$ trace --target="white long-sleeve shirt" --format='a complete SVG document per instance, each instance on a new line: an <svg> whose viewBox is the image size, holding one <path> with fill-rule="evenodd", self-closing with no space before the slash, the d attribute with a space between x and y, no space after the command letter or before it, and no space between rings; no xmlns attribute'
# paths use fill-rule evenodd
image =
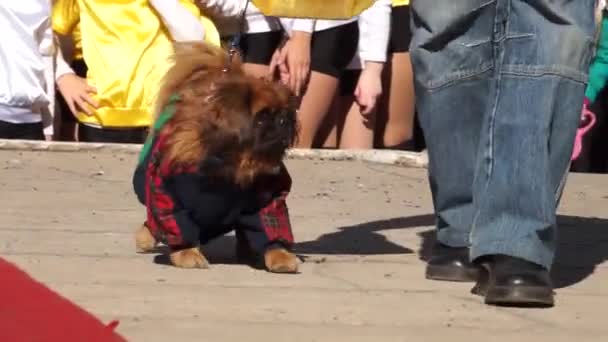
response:
<svg viewBox="0 0 608 342"><path fill-rule="evenodd" d="M149 0L150 3L158 13L165 26L169 31L173 40L178 42L195 41L199 41L204 40L205 34L201 21L190 12L176 0Z"/></svg>
<svg viewBox="0 0 608 342"><path fill-rule="evenodd" d="M344 20L313 19L293 18L279 18L282 26L289 36L294 31L298 31L309 32L309 33L322 31L340 26L356 21L357 17L352 18Z"/></svg>
<svg viewBox="0 0 608 342"><path fill-rule="evenodd" d="M45 134L49 135L53 133L52 118L54 111L54 78L53 61L54 51L53 36L50 18L50 0L20 0L18 1L0 1L0 31L3 35L3 40L0 46L0 98L0 120L12 123L32 123L44 121Z"/></svg>
<svg viewBox="0 0 608 342"><path fill-rule="evenodd" d="M347 69L361 69L364 62L386 62L387 58L387 52L390 34L391 24L391 14L392 0L376 0L373 5L364 11L359 16L359 39L358 52L349 65Z"/></svg>
<svg viewBox="0 0 608 342"><path fill-rule="evenodd" d="M281 30L281 25L278 19L273 17L267 17L250 1L248 5L246 0L199 0L200 5L219 17L236 19L238 22L247 5L245 16L245 26L244 33L260 33ZM237 27L233 29L239 29Z"/></svg>

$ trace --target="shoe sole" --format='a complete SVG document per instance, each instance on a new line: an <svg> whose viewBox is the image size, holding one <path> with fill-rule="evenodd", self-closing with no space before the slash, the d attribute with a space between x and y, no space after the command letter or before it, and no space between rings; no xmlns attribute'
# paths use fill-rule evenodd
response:
<svg viewBox="0 0 608 342"><path fill-rule="evenodd" d="M483 295L482 293L488 291L485 295L485 303L489 305L519 307L531 307L546 308L554 306L554 294L553 290L544 287L524 286L517 286L515 287L492 287L486 290L482 290L478 294Z"/></svg>
<svg viewBox="0 0 608 342"><path fill-rule="evenodd" d="M426 273L425 275L427 279L440 281L461 282L477 282L480 272L480 271L476 269L465 269L446 266L438 266L428 265L426 269Z"/></svg>

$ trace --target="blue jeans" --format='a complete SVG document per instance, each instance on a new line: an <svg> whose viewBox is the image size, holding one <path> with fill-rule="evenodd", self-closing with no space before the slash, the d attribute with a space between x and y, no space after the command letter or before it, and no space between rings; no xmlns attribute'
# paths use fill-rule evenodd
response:
<svg viewBox="0 0 608 342"><path fill-rule="evenodd" d="M567 173L575 134L582 106L588 67L593 53L594 37L594 0L414 0L412 6L413 40L411 46L411 55L414 69L417 106L429 153L429 177L437 220L438 240L443 244L454 247L470 247L472 261L483 255L501 254L522 258L550 269L556 246L556 210Z"/></svg>

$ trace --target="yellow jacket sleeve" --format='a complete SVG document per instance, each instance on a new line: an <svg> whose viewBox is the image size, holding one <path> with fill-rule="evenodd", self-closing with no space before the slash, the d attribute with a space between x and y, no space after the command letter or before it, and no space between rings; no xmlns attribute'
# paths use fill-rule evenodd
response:
<svg viewBox="0 0 608 342"><path fill-rule="evenodd" d="M77 0L56 0L52 8L52 26L54 31L60 34L64 35L68 35L72 34L74 29L77 25L80 19L79 8Z"/></svg>

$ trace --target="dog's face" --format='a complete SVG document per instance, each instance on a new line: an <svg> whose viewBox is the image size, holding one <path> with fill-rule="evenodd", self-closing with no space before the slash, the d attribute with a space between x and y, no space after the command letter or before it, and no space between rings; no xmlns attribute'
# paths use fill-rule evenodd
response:
<svg viewBox="0 0 608 342"><path fill-rule="evenodd" d="M296 114L294 109L287 107L285 108L266 108L254 114L253 125L253 139L252 150L254 155L269 156L282 156L287 148L291 147L294 144L296 136Z"/></svg>
<svg viewBox="0 0 608 342"><path fill-rule="evenodd" d="M169 124L168 154L173 166L192 165L209 161L208 173L220 174L225 177L233 177L237 183L244 184L250 182L259 174L273 172L280 164L288 148L293 145L297 137L297 125L295 108L290 92L282 85L246 75L238 63L234 63L227 71L225 67L226 53L201 47L195 55L189 52L186 56L191 63L199 63L199 67L175 69L174 75L183 70L170 89L180 97L174 115ZM199 56L206 54L204 59Z"/></svg>
<svg viewBox="0 0 608 342"><path fill-rule="evenodd" d="M206 137L205 142L209 154L220 158L230 155L237 155L241 158L247 158L266 163L278 165L282 159L287 149L293 145L297 136L297 130L296 111L290 100L290 94L282 86L250 77L241 75L237 77L225 76L217 82L208 95L200 109L201 120L210 120L207 124L202 126L201 136ZM217 114L210 117L210 112Z"/></svg>

